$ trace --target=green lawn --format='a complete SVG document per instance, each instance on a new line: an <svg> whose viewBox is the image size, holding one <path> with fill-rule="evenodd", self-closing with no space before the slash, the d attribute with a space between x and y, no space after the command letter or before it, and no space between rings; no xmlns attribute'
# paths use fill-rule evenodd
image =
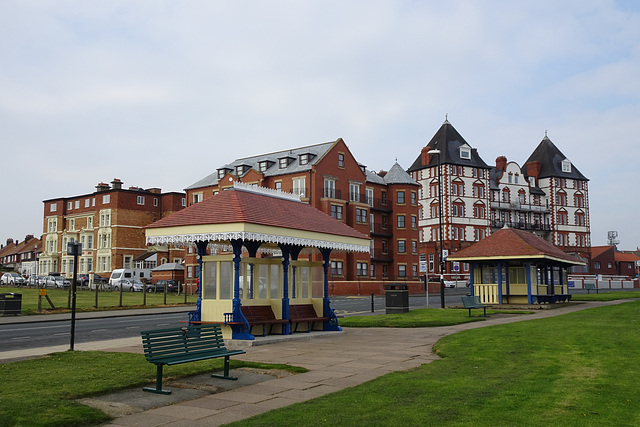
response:
<svg viewBox="0 0 640 427"><path fill-rule="evenodd" d="M592 291L590 294L573 294L572 301L610 301L623 299L627 299L640 298L640 291L609 291L596 293Z"/></svg>
<svg viewBox="0 0 640 427"><path fill-rule="evenodd" d="M435 425L446 426L640 426L640 388L637 384L640 373L638 357L640 350L640 300L617 305L586 310L556 317L469 330L445 337L434 348L442 359L409 371L388 374L360 386L257 416L233 425L265 426L282 425L308 426L327 425L356 426L364 425L391 426Z"/></svg>
<svg viewBox="0 0 640 427"><path fill-rule="evenodd" d="M141 354L94 352L76 352L51 353L48 357L0 364L0 426L56 426L97 425L108 421L109 417L100 411L77 403L75 399L95 395L100 395L118 390L155 384L156 365L150 364ZM166 367L163 372L165 380L173 376L183 376L223 369L223 360L208 360ZM231 359L231 368L235 369L245 366L266 369L284 369L296 372L306 372L306 369L282 365L270 365L236 361Z"/></svg>
<svg viewBox="0 0 640 427"><path fill-rule="evenodd" d="M39 289L30 288L0 287L0 293L18 293L22 295L22 314L38 314ZM120 293L115 291L99 291L98 296L98 310L119 309ZM77 311L93 311L96 301L96 291L78 290L76 294L76 305ZM65 311L69 301L69 291L60 289L47 289L47 295L56 308L55 312ZM122 292L122 306L128 308L143 306L145 295L141 292ZM146 306L165 306L165 294L146 293ZM175 305L184 304L185 298L183 294L179 295L170 293L166 295L166 305ZM54 312L45 297L41 297L41 305L44 314ZM187 296L187 304L196 304L197 294Z"/></svg>

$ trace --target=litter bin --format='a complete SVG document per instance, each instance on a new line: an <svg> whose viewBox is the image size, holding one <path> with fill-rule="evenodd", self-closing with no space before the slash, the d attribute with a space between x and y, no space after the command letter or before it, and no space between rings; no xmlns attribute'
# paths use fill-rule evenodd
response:
<svg viewBox="0 0 640 427"><path fill-rule="evenodd" d="M409 305L408 284L394 283L385 286L386 306L386 314L390 314L405 313L409 311Z"/></svg>
<svg viewBox="0 0 640 427"><path fill-rule="evenodd" d="M22 294L16 293L2 293L0 296L0 314L5 315L10 314L17 315L21 314L21 308Z"/></svg>

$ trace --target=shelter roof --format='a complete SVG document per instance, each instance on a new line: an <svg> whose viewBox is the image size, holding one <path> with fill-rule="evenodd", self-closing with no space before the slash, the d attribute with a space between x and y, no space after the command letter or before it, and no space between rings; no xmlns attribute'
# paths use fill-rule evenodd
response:
<svg viewBox="0 0 640 427"><path fill-rule="evenodd" d="M182 264L176 263L164 263L150 270L153 272L164 271L177 271L184 270L184 266Z"/></svg>
<svg viewBox="0 0 640 427"><path fill-rule="evenodd" d="M199 241L212 241L227 242L233 239L241 239L279 244L290 244L350 251L369 252L370 239L365 235L311 206L293 198L292 195L275 190L261 189L254 185L236 183L234 187L223 191L201 202L192 205L145 227L148 244L184 244Z"/></svg>
<svg viewBox="0 0 640 427"><path fill-rule="evenodd" d="M509 259L541 259L576 265L585 265L582 261L564 252L555 246L543 239L533 234L523 230L514 229L505 227L469 247L462 250L448 257L449 260L464 261L473 261Z"/></svg>

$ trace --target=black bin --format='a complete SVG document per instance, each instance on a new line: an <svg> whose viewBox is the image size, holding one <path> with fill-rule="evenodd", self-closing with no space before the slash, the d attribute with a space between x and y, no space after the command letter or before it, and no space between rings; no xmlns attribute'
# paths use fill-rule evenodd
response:
<svg viewBox="0 0 640 427"><path fill-rule="evenodd" d="M5 315L11 314L13 315L17 315L21 314L21 310L22 294L16 293L2 293L0 296L0 314Z"/></svg>
<svg viewBox="0 0 640 427"><path fill-rule="evenodd" d="M409 303L408 284L394 283L393 284L385 285L386 307L386 314L390 314L405 313L409 311Z"/></svg>

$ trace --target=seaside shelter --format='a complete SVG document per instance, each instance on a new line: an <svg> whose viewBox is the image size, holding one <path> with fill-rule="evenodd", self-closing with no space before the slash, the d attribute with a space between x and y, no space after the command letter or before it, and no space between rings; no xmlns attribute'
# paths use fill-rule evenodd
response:
<svg viewBox="0 0 640 427"><path fill-rule="evenodd" d="M527 231L505 227L469 247L449 256L446 261L470 263L470 284L471 294L479 297L484 304L518 304L551 303L569 301L571 297L568 290L568 267L585 264L581 260L566 253L545 240Z"/></svg>
<svg viewBox="0 0 640 427"><path fill-rule="evenodd" d="M370 252L370 238L300 200L298 196L249 184L235 183L232 187L145 227L147 244L195 247L198 256L199 296L195 311L190 313L190 322L213 322L222 324L225 337L254 340L249 324L242 311L241 306L269 306L277 319L289 320L290 305L312 304L319 317L330 318L323 323L323 330L341 330L330 304L328 293L328 278L331 251L358 252ZM284 334L290 333L290 322L283 322L272 327Z"/></svg>

